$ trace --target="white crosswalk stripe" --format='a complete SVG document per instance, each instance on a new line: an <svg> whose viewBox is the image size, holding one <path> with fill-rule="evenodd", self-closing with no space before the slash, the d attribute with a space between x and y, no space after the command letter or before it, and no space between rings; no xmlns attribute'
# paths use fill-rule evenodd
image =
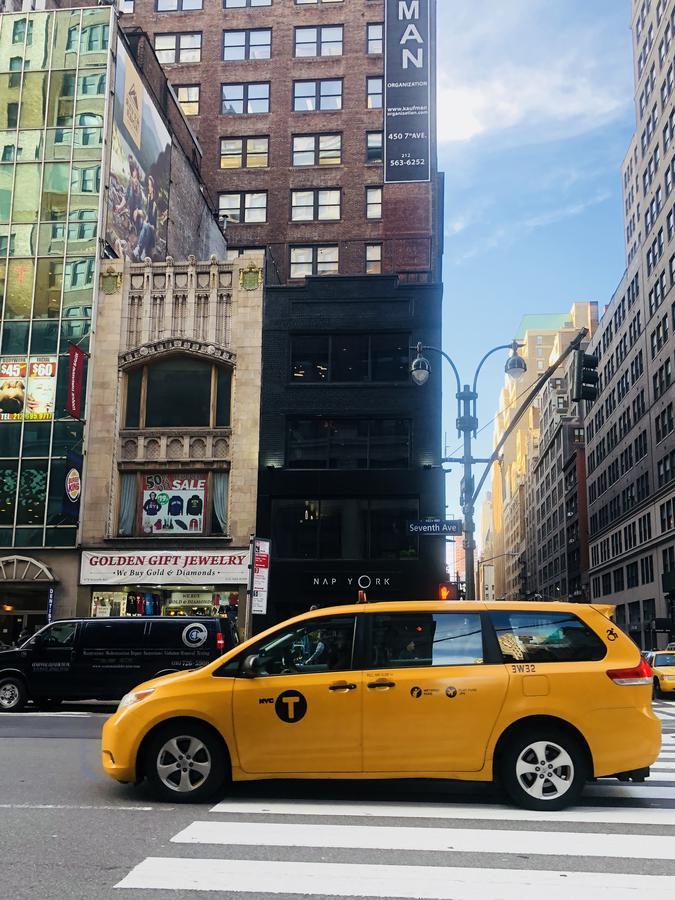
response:
<svg viewBox="0 0 675 900"><path fill-rule="evenodd" d="M470 785L457 802L447 799L452 794L440 789L437 795L423 793L414 800L314 800L246 797L246 788L238 789L235 797L223 800L171 838L167 855L146 858L115 886L124 889L174 891L177 898L214 890L233 900L288 895L446 900L568 900L570 895L597 900L638 900L650 894L675 898L675 785L675 741L667 742L648 783L622 783L608 778L588 785L580 805L558 813L523 811L499 802L467 801ZM433 862L420 866L420 854L429 854ZM654 875L643 874L651 864L660 866Z"/></svg>

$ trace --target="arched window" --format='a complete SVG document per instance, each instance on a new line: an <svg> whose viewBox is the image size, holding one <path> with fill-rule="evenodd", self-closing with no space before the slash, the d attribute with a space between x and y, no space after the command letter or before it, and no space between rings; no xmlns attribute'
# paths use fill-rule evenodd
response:
<svg viewBox="0 0 675 900"><path fill-rule="evenodd" d="M183 356L173 356L130 370L127 375L125 428L146 428L224 427L230 425L231 369L204 360Z"/></svg>

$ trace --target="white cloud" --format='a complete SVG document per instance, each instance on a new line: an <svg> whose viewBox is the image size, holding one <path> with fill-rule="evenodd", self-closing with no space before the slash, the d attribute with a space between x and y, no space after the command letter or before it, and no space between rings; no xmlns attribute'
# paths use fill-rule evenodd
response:
<svg viewBox="0 0 675 900"><path fill-rule="evenodd" d="M438 130L440 143L463 142L511 131L518 143L545 141L585 133L624 115L632 100L629 40L617 46L615 28L599 25L597 16L591 25L576 14L569 0L562 4L569 14L560 18L561 3L537 0L482 1L480 18L476 14L476 4L463 0L453 0L444 7L439 18L439 63ZM625 9L627 26L630 13Z"/></svg>

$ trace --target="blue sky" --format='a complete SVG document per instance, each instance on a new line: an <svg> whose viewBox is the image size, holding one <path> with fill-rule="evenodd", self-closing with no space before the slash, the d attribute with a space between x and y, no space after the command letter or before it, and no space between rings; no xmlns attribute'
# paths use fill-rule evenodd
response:
<svg viewBox="0 0 675 900"><path fill-rule="evenodd" d="M439 166L445 174L444 347L456 362L464 380L471 381L476 364L487 349L512 338L523 314L567 311L574 301L597 300L601 312L624 272L620 167L635 125L629 0L438 0L439 117ZM481 427L494 417L503 376L503 360L497 354L483 369L479 386L479 417ZM454 388L446 371L444 378L445 425L450 451L456 451ZM459 515L459 467L447 479L448 512ZM489 425L479 437L476 454L484 457L491 451L492 429Z"/></svg>

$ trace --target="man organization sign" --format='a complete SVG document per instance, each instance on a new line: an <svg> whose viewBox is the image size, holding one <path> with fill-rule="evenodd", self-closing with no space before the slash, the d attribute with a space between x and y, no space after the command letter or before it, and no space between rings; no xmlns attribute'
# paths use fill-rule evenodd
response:
<svg viewBox="0 0 675 900"><path fill-rule="evenodd" d="M430 111L430 0L386 0L385 11L385 115L384 120L385 182L424 182L430 179L431 126Z"/></svg>

